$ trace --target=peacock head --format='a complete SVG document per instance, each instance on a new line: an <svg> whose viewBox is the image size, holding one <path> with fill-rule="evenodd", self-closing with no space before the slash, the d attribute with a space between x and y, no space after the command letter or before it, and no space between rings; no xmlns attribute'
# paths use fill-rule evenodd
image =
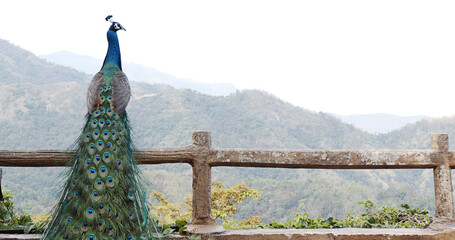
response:
<svg viewBox="0 0 455 240"><path fill-rule="evenodd" d="M109 29L110 30L117 32L119 30L123 30L127 31L126 30L120 23L114 21L112 17L112 15L108 15L105 19L107 21L111 22L112 24Z"/></svg>

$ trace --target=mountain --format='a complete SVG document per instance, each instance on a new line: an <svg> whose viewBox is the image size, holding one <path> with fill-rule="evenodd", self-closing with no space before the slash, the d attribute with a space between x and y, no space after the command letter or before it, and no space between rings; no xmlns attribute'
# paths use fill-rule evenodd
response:
<svg viewBox="0 0 455 240"><path fill-rule="evenodd" d="M265 92L251 90L237 91L227 96L210 96L191 90L176 89L165 84L149 84L141 82L131 82L133 97L127 109L133 126L133 135L136 145L140 148L185 146L191 144L191 132L199 130L212 131L213 145L217 148L267 148L330 149L370 149L403 147L428 148L430 130L443 130L451 134L454 130L450 126L451 119L431 121L424 120L388 134L369 134L328 114L309 111L289 104ZM344 216L347 212L358 210L357 201L370 200L380 205L396 206L404 202L416 207L434 210L432 170L334 170L215 167L212 172L214 180L221 180L229 186L243 181L262 192L262 200L248 201L239 208L239 217L246 217L252 213L260 214L265 221L278 220L291 216L293 212L307 212L311 217ZM91 76L71 68L53 64L5 41L0 40L0 138L0 150L68 149L80 133L86 111L85 94ZM3 168L3 187L15 193L15 204L19 210L35 214L49 211L54 204L61 180L60 174L65 168ZM148 188L163 192L170 201L181 201L186 193L191 193L192 169L188 164L165 164L157 166L141 166Z"/></svg>
<svg viewBox="0 0 455 240"><path fill-rule="evenodd" d="M455 149L455 116L453 117L447 117L431 119L424 119L413 124L409 124L401 128L384 135L380 136L382 142L386 142L389 148L394 149L430 149L429 134L432 133L445 133L449 135L449 149Z"/></svg>
<svg viewBox="0 0 455 240"><path fill-rule="evenodd" d="M340 119L345 122L353 125L357 127L370 133L376 134L387 133L400 128L407 125L407 124L414 123L423 119L428 119L431 117L421 115L415 116L398 116L398 115L379 113L381 114L367 114L340 116L342 115L335 115Z"/></svg>
<svg viewBox="0 0 455 240"><path fill-rule="evenodd" d="M54 64L51 64L37 57L30 52L17 47L6 41L0 39L0 84L39 84L39 85L52 83L73 82L78 82L88 77L74 69L68 68L63 68Z"/></svg>
<svg viewBox="0 0 455 240"><path fill-rule="evenodd" d="M138 82L166 84L178 89L191 89L206 94L216 96L224 96L235 92L236 90L234 85L227 83L205 83L187 79L179 78L159 71L155 69L138 64L130 63L123 63L123 70L128 73L129 79ZM45 55L41 55L40 57L54 63L74 68L78 70L92 75L99 71L99 69L103 60L87 56L80 55L66 51L61 51Z"/></svg>

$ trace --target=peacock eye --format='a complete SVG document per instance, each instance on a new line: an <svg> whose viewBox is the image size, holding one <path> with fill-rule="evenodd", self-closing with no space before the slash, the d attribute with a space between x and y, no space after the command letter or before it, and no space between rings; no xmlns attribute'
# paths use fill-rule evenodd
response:
<svg viewBox="0 0 455 240"><path fill-rule="evenodd" d="M103 96L101 96L100 99L103 100L106 98Z"/></svg>
<svg viewBox="0 0 455 240"><path fill-rule="evenodd" d="M68 222L71 222L72 220L71 216L70 218L67 219Z"/></svg>
<svg viewBox="0 0 455 240"><path fill-rule="evenodd" d="M110 230L113 230L113 227L111 226L110 225L108 229Z"/></svg>
<svg viewBox="0 0 455 240"><path fill-rule="evenodd" d="M90 146L91 149L95 148L95 147L92 143Z"/></svg>
<svg viewBox="0 0 455 240"><path fill-rule="evenodd" d="M97 121L95 120L91 123L96 124L97 124Z"/></svg>
<svg viewBox="0 0 455 240"><path fill-rule="evenodd" d="M93 194L95 197L99 195L97 194L99 193L95 192Z"/></svg>
<svg viewBox="0 0 455 240"><path fill-rule="evenodd" d="M103 133L106 137L108 135L108 131L104 131Z"/></svg>
<svg viewBox="0 0 455 240"><path fill-rule="evenodd" d="M89 209L91 210L88 210L89 215L90 214L93 214L93 210Z"/></svg>
<svg viewBox="0 0 455 240"><path fill-rule="evenodd" d="M97 172L93 169L90 169L91 174L92 173L93 173Z"/></svg>
<svg viewBox="0 0 455 240"><path fill-rule="evenodd" d="M99 226L102 226L103 224L103 222L101 220L99 223Z"/></svg>
<svg viewBox="0 0 455 240"><path fill-rule="evenodd" d="M99 208L102 209L104 208L104 205L102 203Z"/></svg>
<svg viewBox="0 0 455 240"><path fill-rule="evenodd" d="M99 180L98 179L97 184L102 184L102 182L103 181Z"/></svg>
<svg viewBox="0 0 455 240"><path fill-rule="evenodd" d="M98 155L96 158L96 161L100 161L101 159Z"/></svg>
<svg viewBox="0 0 455 240"><path fill-rule="evenodd" d="M108 182L111 182L109 183L113 182L113 178L108 178Z"/></svg>
<svg viewBox="0 0 455 240"><path fill-rule="evenodd" d="M89 138L90 136L90 134L86 134L86 137Z"/></svg>
<svg viewBox="0 0 455 240"><path fill-rule="evenodd" d="M121 165L122 163L122 161L118 161L118 165Z"/></svg>
<svg viewBox="0 0 455 240"><path fill-rule="evenodd" d="M105 158L109 158L110 156L107 152L104 156Z"/></svg>
<svg viewBox="0 0 455 240"><path fill-rule="evenodd" d="M84 221L83 226L88 226L88 224L89 223L85 222Z"/></svg>
<svg viewBox="0 0 455 240"><path fill-rule="evenodd" d="M96 131L93 133L97 136L100 134L98 133L100 132Z"/></svg>
<svg viewBox="0 0 455 240"><path fill-rule="evenodd" d="M107 170L104 168L105 167L101 168L101 172L105 172Z"/></svg>

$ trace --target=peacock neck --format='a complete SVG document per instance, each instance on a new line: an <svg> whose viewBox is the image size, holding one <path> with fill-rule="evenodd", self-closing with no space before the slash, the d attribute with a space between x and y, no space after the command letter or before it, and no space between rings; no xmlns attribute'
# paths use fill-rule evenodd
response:
<svg viewBox="0 0 455 240"><path fill-rule="evenodd" d="M115 31L109 30L107 33L108 45L108 49L103 65L102 70L106 67L111 64L115 65L121 70L122 70L121 61L121 57L119 43L118 39L117 34Z"/></svg>

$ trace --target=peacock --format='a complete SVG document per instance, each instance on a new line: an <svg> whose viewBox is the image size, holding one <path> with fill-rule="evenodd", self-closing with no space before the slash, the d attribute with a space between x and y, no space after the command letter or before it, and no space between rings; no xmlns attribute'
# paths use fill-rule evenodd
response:
<svg viewBox="0 0 455 240"><path fill-rule="evenodd" d="M159 239L159 226L149 215L144 190L141 185L137 163L133 155L133 148L127 114L125 110L130 99L131 91L127 76L122 71L121 57L117 31L126 29L109 15L105 20L111 23L107 34L108 50L101 69L92 79L87 92L87 102L88 112L83 130L76 142L74 155L69 162L69 167L60 197L53 211L51 218L43 235L43 239L56 240L67 239L87 240L114 239Z"/></svg>

